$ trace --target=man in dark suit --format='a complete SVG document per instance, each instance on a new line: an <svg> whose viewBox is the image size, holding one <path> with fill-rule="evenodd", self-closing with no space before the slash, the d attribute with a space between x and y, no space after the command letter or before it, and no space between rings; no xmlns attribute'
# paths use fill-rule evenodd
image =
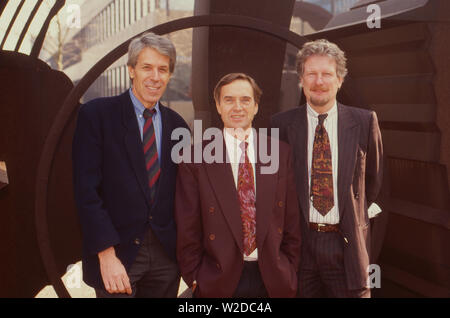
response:
<svg viewBox="0 0 450 318"><path fill-rule="evenodd" d="M220 162L206 163L210 160L206 157L199 163L180 163L177 181L175 211L177 226L177 257L182 275L186 283L193 288L195 297L295 297L297 288L297 273L300 249L300 234L299 213L289 146L283 142L279 146L279 152L273 144L279 142L257 133L252 128L252 121L258 110L261 90L250 76L240 73L232 73L223 77L216 86L214 93L217 109L224 124L224 130L219 132L215 145L223 146L216 150L215 157L224 160ZM278 166L272 173L265 173L260 153L256 153L263 143L271 147L271 156ZM204 141L202 149L206 150L210 144ZM216 154L222 150L222 154Z"/></svg>
<svg viewBox="0 0 450 318"><path fill-rule="evenodd" d="M172 130L181 127L187 128L185 121L175 112L159 103L175 67L176 51L170 40L152 33L148 33L132 40L129 47L128 62L129 75L132 81L132 88L118 96L93 100L80 107L73 143L73 170L75 199L82 229L83 243L83 280L95 289L98 297L176 297L180 278L175 256L176 230L173 214L173 208L177 167L171 159L172 140L171 135Z"/></svg>
<svg viewBox="0 0 450 318"><path fill-rule="evenodd" d="M280 138L288 142L293 148L299 204L303 213L301 220L303 240L299 273L299 297L370 297L370 291L367 287L370 242L368 208L378 195L381 186L382 170L382 142L376 114L372 111L345 106L336 101L336 95L347 73L345 54L336 45L326 40L317 40L305 44L297 56L297 69L307 104L289 111L275 115L272 119L272 126L280 128Z"/></svg>

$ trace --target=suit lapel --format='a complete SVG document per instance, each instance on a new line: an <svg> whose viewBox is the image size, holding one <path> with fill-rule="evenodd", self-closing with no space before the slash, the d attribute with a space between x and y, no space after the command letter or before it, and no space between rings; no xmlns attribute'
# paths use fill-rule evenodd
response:
<svg viewBox="0 0 450 318"><path fill-rule="evenodd" d="M338 201L341 220L345 209L345 195L350 187L350 183L352 180L356 156L357 136L359 135L356 130L358 126L353 117L349 109L341 104L338 104Z"/></svg>
<svg viewBox="0 0 450 318"><path fill-rule="evenodd" d="M123 122L125 129L124 141L127 154L143 194L146 198L146 201L150 208L150 193L148 185L148 179L143 152L142 143L140 136L139 128L131 99L128 90L120 96L121 100Z"/></svg>
<svg viewBox="0 0 450 318"><path fill-rule="evenodd" d="M277 173L271 174L261 174L261 169L262 163L261 163L257 145L258 140L259 138L259 146L262 142L266 142L267 146L266 149L270 149L270 139L264 136L254 134L258 138L254 138L257 160L255 165L256 193L256 238L257 248L261 251L272 218L273 208L276 194L277 182Z"/></svg>
<svg viewBox="0 0 450 318"><path fill-rule="evenodd" d="M226 220L233 234L235 240L241 252L243 253L243 242L242 221L240 213L240 205L230 163L213 163L204 165L210 180L210 183L223 212ZM255 165L256 193L256 237L257 247L261 250L269 227L272 214L272 208L274 205L277 183L277 174L261 174L261 168L262 164L258 155L257 146L258 138L263 138L263 142L268 142L267 137L254 134L254 143L257 160ZM224 160L227 158L227 151L223 142Z"/></svg>
<svg viewBox="0 0 450 318"><path fill-rule="evenodd" d="M243 240L242 223L240 213L240 206L233 175L231 166L229 162L225 145L225 141L223 140L223 163L205 163L203 164L210 180L211 187L213 190L229 227L240 250L243 254Z"/></svg>
<svg viewBox="0 0 450 318"><path fill-rule="evenodd" d="M306 105L302 105L298 110L297 115L293 122L288 127L288 135L289 143L292 147L294 155L294 162L296 174L296 182L301 210L306 222L309 223L309 201L308 166L307 142L308 140L308 127L306 111Z"/></svg>

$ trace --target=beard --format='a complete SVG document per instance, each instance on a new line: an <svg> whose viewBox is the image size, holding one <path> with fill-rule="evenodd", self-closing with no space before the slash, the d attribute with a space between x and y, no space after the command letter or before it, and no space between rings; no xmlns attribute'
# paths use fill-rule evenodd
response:
<svg viewBox="0 0 450 318"><path fill-rule="evenodd" d="M309 90L313 93L316 92L325 93L321 96L316 96L312 94L310 96L309 102L311 106L318 107L323 107L330 103L331 99L329 93L330 93L330 89L324 86L321 86L317 85L319 86L314 86Z"/></svg>
<svg viewBox="0 0 450 318"><path fill-rule="evenodd" d="M330 99L325 97L321 98L319 98L311 97L309 103L310 101L311 106L320 107L326 106L330 101Z"/></svg>

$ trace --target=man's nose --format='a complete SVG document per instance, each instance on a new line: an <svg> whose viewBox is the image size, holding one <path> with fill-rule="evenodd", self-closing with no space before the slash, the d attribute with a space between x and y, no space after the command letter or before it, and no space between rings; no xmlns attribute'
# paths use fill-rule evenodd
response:
<svg viewBox="0 0 450 318"><path fill-rule="evenodd" d="M322 75L317 75L316 79L316 83L319 84L323 84L324 80L323 82L323 78Z"/></svg>
<svg viewBox="0 0 450 318"><path fill-rule="evenodd" d="M235 103L234 109L238 111L242 110L244 107L239 100L236 100Z"/></svg>
<svg viewBox="0 0 450 318"><path fill-rule="evenodd" d="M160 74L158 70L153 70L150 75L151 79L155 81L158 81L160 78Z"/></svg>

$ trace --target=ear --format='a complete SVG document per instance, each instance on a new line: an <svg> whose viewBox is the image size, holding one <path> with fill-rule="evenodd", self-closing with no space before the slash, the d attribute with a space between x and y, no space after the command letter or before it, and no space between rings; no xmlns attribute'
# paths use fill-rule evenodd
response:
<svg viewBox="0 0 450 318"><path fill-rule="evenodd" d="M255 104L255 110L254 115L256 115L257 114L259 109L259 106L256 102Z"/></svg>
<svg viewBox="0 0 450 318"><path fill-rule="evenodd" d="M343 83L343 78L339 77L338 78L338 82L339 82L338 86L338 90L340 90Z"/></svg>
<svg viewBox="0 0 450 318"><path fill-rule="evenodd" d="M135 75L135 71L133 67L129 65L128 64L129 77L132 79L134 79Z"/></svg>
<svg viewBox="0 0 450 318"><path fill-rule="evenodd" d="M216 108L219 115L221 115L221 108L220 103L216 101Z"/></svg>

